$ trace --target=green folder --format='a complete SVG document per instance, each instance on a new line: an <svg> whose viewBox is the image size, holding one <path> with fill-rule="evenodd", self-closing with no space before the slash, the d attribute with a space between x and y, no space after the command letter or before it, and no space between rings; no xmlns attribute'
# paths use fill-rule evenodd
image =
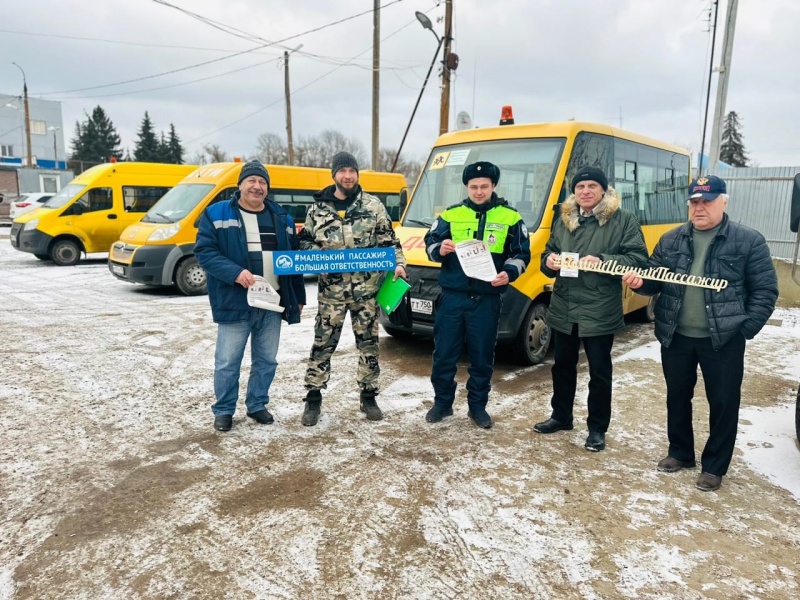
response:
<svg viewBox="0 0 800 600"><path fill-rule="evenodd" d="M401 277L393 281L394 272L388 272L376 297L378 303L383 311L388 315L394 311L400 303L403 297L411 287L405 279Z"/></svg>

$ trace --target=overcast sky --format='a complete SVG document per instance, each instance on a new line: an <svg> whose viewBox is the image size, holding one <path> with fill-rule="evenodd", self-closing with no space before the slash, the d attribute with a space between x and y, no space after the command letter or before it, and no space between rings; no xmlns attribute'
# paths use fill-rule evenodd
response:
<svg viewBox="0 0 800 600"><path fill-rule="evenodd" d="M251 156L259 133L286 134L282 51L304 44L290 59L294 140L332 127L361 141L369 157L371 144L373 2L369 0L168 0L173 5L239 31L246 39L229 34L156 0L41 0L34 2L2 2L0 28L0 94L20 95L23 79L13 60L25 70L30 96L62 101L65 126L71 139L75 122L99 103L120 132L124 146L133 149L136 131L147 109L158 131L174 123L189 157L205 143L217 144L234 156ZM475 126L495 125L503 104L512 104L517 123L575 119L608 123L696 150L700 147L710 47L707 0L454 0L454 50L461 59L452 87L450 128L455 129L454 113L469 112ZM760 166L800 166L800 143L796 113L800 104L800 78L798 74L800 4L797 0L740 0L726 110L736 110L742 120L745 145L753 162ZM398 147L438 41L416 21L415 10L428 14L437 33L443 34L444 0L382 0L380 146ZM412 157L423 158L439 133L440 81L435 68L404 147ZM719 61L728 0L720 0L715 66ZM710 123L718 77L712 76ZM284 40L279 44L232 56L259 46ZM361 13L366 13L315 32L319 28Z"/></svg>

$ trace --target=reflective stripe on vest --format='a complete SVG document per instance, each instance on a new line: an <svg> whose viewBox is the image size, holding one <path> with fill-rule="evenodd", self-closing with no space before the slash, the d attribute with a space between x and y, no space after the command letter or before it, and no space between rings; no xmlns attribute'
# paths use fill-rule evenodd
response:
<svg viewBox="0 0 800 600"><path fill-rule="evenodd" d="M457 244L464 241L475 239L481 224L480 214L485 214L485 221L482 238L491 252L499 254L503 252L509 228L521 220L519 213L505 206L495 206L485 213L478 213L465 205L460 205L443 212L440 216L450 224L451 234L453 242Z"/></svg>

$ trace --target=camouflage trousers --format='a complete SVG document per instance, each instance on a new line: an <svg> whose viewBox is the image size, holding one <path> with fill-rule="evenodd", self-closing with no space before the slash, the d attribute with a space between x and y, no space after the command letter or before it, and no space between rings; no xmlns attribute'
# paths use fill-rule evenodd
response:
<svg viewBox="0 0 800 600"><path fill-rule="evenodd" d="M315 336L308 363L305 379L305 388L310 389L325 389L330 376L331 366L330 360L339 342L344 322L349 310L357 348L359 352L359 361L356 377L360 390L377 390L380 371L378 356L379 352L378 339L379 327L377 302L373 299L362 302L329 302L320 295L318 310L315 321Z"/></svg>

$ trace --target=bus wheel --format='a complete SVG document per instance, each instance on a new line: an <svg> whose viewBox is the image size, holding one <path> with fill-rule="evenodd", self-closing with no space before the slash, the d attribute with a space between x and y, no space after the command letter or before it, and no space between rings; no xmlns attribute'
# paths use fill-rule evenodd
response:
<svg viewBox="0 0 800 600"><path fill-rule="evenodd" d="M519 363L525 365L534 365L542 362L549 348L551 337L551 331L546 319L548 307L542 303L534 303L528 310L515 344L514 356Z"/></svg>
<svg viewBox="0 0 800 600"><path fill-rule="evenodd" d="M658 299L658 295L650 297L648 304L646 306L639 309L635 312L635 316L640 322L651 323L655 321L655 307Z"/></svg>
<svg viewBox="0 0 800 600"><path fill-rule="evenodd" d="M207 293L207 277L205 271L198 263L195 257L189 257L181 262L176 269L175 280L175 284L179 291L187 296L202 295Z"/></svg>
<svg viewBox="0 0 800 600"><path fill-rule="evenodd" d="M55 242L51 250L51 257L54 263L59 266L71 266L77 264L80 259L80 249L74 241L63 239Z"/></svg>
<svg viewBox="0 0 800 600"><path fill-rule="evenodd" d="M407 329L391 327L391 326L382 325L385 332L394 338L400 340L406 341L411 340L413 336L413 332Z"/></svg>

